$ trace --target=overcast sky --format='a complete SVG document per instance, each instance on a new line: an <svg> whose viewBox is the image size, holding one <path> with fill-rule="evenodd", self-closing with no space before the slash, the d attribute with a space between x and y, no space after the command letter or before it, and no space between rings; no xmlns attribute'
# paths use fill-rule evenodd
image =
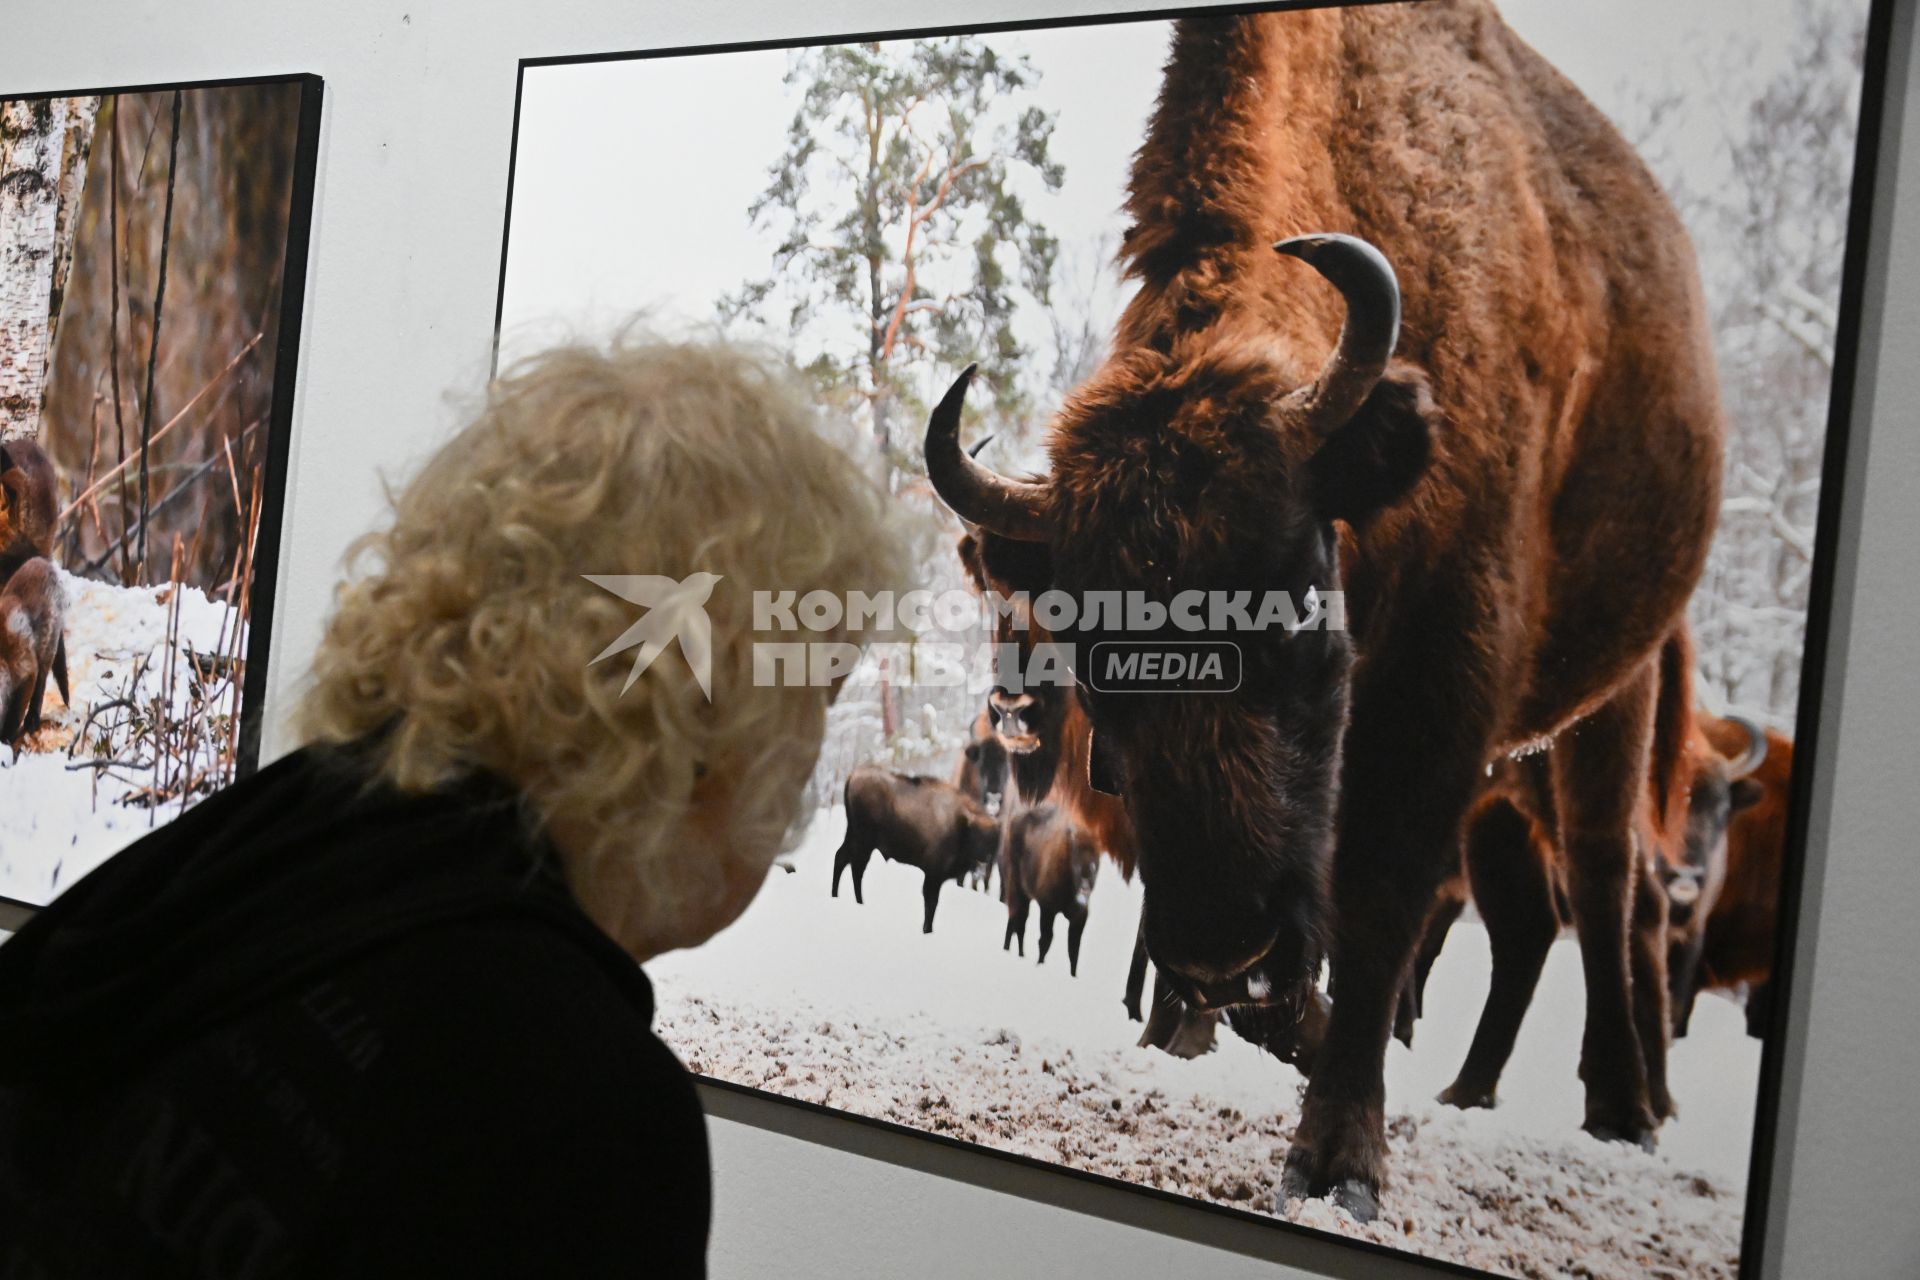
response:
<svg viewBox="0 0 1920 1280"><path fill-rule="evenodd" d="M668 327L710 319L716 298L769 271L776 231L749 226L746 211L782 150L795 102L783 80L790 54L779 50L543 67L527 71L522 102L504 309L503 355L561 336L595 337L641 309ZM1795 0L1508 0L1501 6L1510 24L1610 114L1621 114L1638 95L1671 85L1686 94L1674 145L1708 179L1723 159L1727 124L1740 112L1745 85L1711 82L1730 41L1755 45L1754 81L1780 57L1792 32ZM1103 232L1120 227L1117 210L1132 150L1138 145L1159 79L1170 27L1163 21L990 36L1002 53L1027 55L1042 74L1038 99L1059 115L1051 151L1066 166L1067 180L1058 193L1025 190L1030 210L1084 260ZM1045 343L1044 317L1023 313L1019 332L1030 345ZM1866 0L1821 0L1864 7Z"/></svg>

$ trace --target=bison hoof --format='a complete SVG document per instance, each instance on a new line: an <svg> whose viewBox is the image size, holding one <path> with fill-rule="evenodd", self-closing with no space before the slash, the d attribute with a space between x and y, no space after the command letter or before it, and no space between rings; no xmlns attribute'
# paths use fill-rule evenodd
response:
<svg viewBox="0 0 1920 1280"><path fill-rule="evenodd" d="M1129 1020L1136 1022L1143 1022L1143 1017L1142 1012L1137 1002L1131 1001L1125 1001L1125 1007Z"/></svg>
<svg viewBox="0 0 1920 1280"><path fill-rule="evenodd" d="M1584 1127L1591 1136L1603 1142L1629 1143L1650 1154L1656 1151L1657 1137L1653 1128L1618 1127L1602 1123L1590 1122Z"/></svg>
<svg viewBox="0 0 1920 1280"><path fill-rule="evenodd" d="M1378 1188L1363 1178L1351 1177L1334 1181L1326 1179L1314 1169L1316 1161L1312 1150L1297 1145L1289 1150L1283 1169L1282 1190L1285 1199L1294 1200L1325 1198L1363 1224L1373 1222L1379 1215Z"/></svg>
<svg viewBox="0 0 1920 1280"><path fill-rule="evenodd" d="M1461 1109L1494 1109L1497 1105L1497 1099L1493 1088L1474 1088L1457 1081L1437 1095L1437 1101Z"/></svg>

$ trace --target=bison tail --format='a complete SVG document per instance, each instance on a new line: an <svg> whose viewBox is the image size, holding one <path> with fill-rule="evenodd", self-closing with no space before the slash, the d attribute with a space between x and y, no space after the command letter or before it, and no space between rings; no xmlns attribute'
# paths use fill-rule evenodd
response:
<svg viewBox="0 0 1920 1280"><path fill-rule="evenodd" d="M1682 620L1662 645L1658 660L1658 681L1649 764L1649 817L1661 845L1668 848L1684 837L1691 786L1689 743L1693 733L1693 684L1694 648L1687 624Z"/></svg>

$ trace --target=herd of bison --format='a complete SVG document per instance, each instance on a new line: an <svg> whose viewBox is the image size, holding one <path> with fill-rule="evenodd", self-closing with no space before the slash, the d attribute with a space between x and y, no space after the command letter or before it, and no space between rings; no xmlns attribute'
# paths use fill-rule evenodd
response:
<svg viewBox="0 0 1920 1280"><path fill-rule="evenodd" d="M1570 926L1579 940L1587 1001L1580 1070L1589 1133L1650 1148L1674 1106L1666 1057L1701 989L1744 990L1753 1033L1766 1029L1792 747L1784 737L1699 707L1686 614L1718 522L1725 427L1694 249L1674 209L1632 147L1573 85L1506 27L1490 0L1426 3L1180 20L1175 25L1162 87L1129 181L1121 265L1135 285L1103 362L1067 399L1048 427L1046 475L1002 476L961 444L969 368L931 413L924 447L928 481L965 527L959 555L978 590L1171 600L1179 591L1343 593L1346 628L1127 635L1129 642L1233 642L1243 663L1235 692L1102 691L1079 670L1071 686L1006 682L991 692L953 782L858 769L846 785L847 836L834 864L859 886L873 852L922 868L929 930L943 882L997 875L1012 942L1039 905L1042 956L1062 915L1072 964L1100 857L1144 886L1127 1010L1147 1023L1142 1042L1185 1055L1205 1051L1220 1026L1300 1066L1308 1081L1280 1180L1286 1197L1326 1198L1365 1221L1389 1177L1383 1072L1390 1037L1411 1038L1434 955L1470 900L1491 940L1491 988L1467 1059L1443 1100L1464 1108L1490 1105L1553 939ZM995 641L1023 653L1050 642L1082 654L1122 633L1096 609L1051 633L1032 617L995 612Z"/></svg>

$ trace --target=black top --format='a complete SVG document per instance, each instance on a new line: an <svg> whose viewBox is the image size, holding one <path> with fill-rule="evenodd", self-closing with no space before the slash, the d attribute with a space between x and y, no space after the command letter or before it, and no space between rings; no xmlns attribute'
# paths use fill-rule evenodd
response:
<svg viewBox="0 0 1920 1280"><path fill-rule="evenodd" d="M652 992L641 971L574 904L506 787L483 781L420 797L369 784L345 755L300 751L212 798L87 876L0 949L0 1280L169 1277L703 1276L710 1183L703 1118L689 1076L650 1030Z"/></svg>

